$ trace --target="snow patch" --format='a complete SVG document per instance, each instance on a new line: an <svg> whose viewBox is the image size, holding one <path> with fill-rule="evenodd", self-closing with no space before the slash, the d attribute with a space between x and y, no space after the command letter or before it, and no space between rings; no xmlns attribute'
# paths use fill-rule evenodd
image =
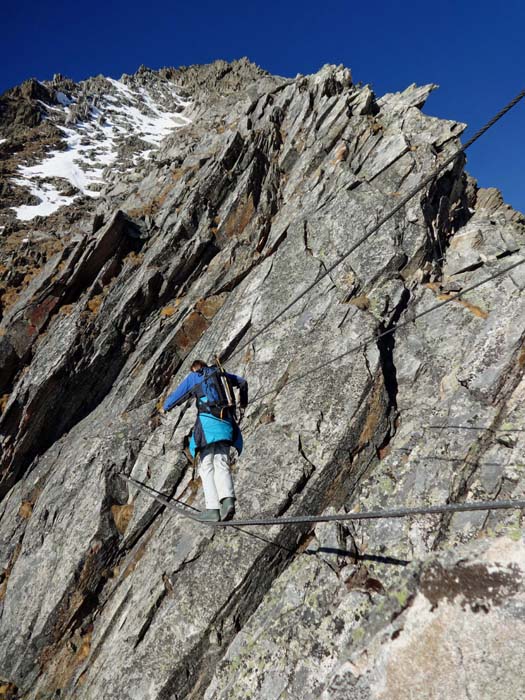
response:
<svg viewBox="0 0 525 700"><path fill-rule="evenodd" d="M19 179L14 180L15 184L22 185L29 188L31 194L39 198L41 202L37 205L24 205L14 208L18 218L23 221L27 221L39 216L47 216L56 211L59 207L70 204L75 200L76 196L71 196L61 195L53 185L46 183L39 185L27 179Z"/></svg>
<svg viewBox="0 0 525 700"><path fill-rule="evenodd" d="M86 119L68 126L57 125L65 135L66 149L53 151L39 164L19 167L20 177L12 181L19 185L28 188L31 193L40 200L38 205L25 205L13 208L18 218L27 221L37 216L48 216L63 206L70 204L80 195L95 198L99 196L98 187L104 183L104 169L112 165L117 169L118 147L126 137L137 137L151 146L130 154L132 164L151 158L163 138L176 129L187 124L191 121L177 111L165 111L159 101L168 98L171 105L175 104L178 110L190 104L166 85L161 85L154 98L146 88L133 89L121 82L110 78L107 82L109 91L113 87L113 94L103 94L91 99L93 103L88 107ZM61 113L68 121L72 113L70 107L76 100L74 96L70 98L61 91L56 91L56 98L62 107L44 105L46 109ZM48 181L54 178L66 181L78 191L72 195L61 194L65 186Z"/></svg>
<svg viewBox="0 0 525 700"><path fill-rule="evenodd" d="M83 134L71 129L60 127L66 135L67 150L51 152L48 158L36 165L19 167L19 171L22 177L15 180L15 184L29 188L31 194L40 199L39 205L23 205L14 209L18 218L26 221L38 216L48 216L63 206L72 203L78 195L63 195L58 187L44 180L51 178L58 178L66 181L82 194L94 198L98 197L99 193L90 189L93 184L103 183L102 170L114 161L117 154L109 149L109 144L102 144L98 152L91 144L85 144Z"/></svg>

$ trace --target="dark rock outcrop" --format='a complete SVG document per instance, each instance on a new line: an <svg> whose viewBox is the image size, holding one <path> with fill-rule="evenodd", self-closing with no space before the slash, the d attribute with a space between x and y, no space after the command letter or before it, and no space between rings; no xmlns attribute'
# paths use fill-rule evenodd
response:
<svg viewBox="0 0 525 700"><path fill-rule="evenodd" d="M518 512L482 512L358 523L351 527L297 526L216 531L175 515L130 487L117 475L124 472L199 509L203 493L182 448L194 418L186 406L157 423L151 421L159 396L182 379L194 358L221 355L228 367L249 378L251 397L244 424L247 449L234 468L241 516L258 513L273 515L502 497L523 497L524 278L521 266L396 331L388 342L374 342L374 335L522 259L524 218L504 205L496 191L478 190L460 158L254 342L246 342L294 296L307 288L433 168L457 149L463 125L423 115L421 108L433 85L376 98L368 86L354 87L348 68L326 66L315 75L288 80L272 77L245 60L159 72L189 99L181 113L187 123L166 137L151 159L126 172L110 172L84 223L6 309L0 330L1 391L0 614L0 677L24 698L226 698L393 698L477 694L482 664L508 669L495 692L509 698L522 682L514 673L522 654L514 634L503 636L506 618L523 605L523 534ZM403 667L431 639L434 657L419 659L423 669L435 658L451 680L444 686L439 670L426 682ZM142 68L123 85L150 85L152 72ZM447 628L458 642L449 666ZM480 641L479 655L468 639L469 627ZM451 663L464 652L464 671Z"/></svg>

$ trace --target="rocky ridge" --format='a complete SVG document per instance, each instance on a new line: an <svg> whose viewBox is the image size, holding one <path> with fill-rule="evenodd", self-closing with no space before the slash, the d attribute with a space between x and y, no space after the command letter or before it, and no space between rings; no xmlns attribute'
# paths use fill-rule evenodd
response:
<svg viewBox="0 0 525 700"><path fill-rule="evenodd" d="M464 125L428 117L420 111L434 86L415 87L378 99L368 87L355 86L348 68L327 66L314 75L284 81L243 62L186 68L163 77L177 84L188 103L180 114L185 123L167 136L153 158L108 179L78 231L6 309L0 328L1 387L0 574L0 670L5 696L33 698L330 698L473 697L491 669L505 670L491 686L491 698L519 696L523 658L519 643L523 613L523 526L520 512L482 512L362 523L349 527L323 525L214 531L175 515L127 486L117 475L121 470L195 507L202 507L202 491L181 448L193 422L186 406L158 426L151 420L159 395L182 379L193 357L219 354L249 380L252 399L243 425L248 449L235 468L240 515L306 513L499 497L523 497L523 268L519 267L406 326L388 338L330 363L358 342L523 259L524 217L506 206L496 190L478 190L460 158L259 339L232 358L233 353L288 300L311 283L374 222L457 148Z"/></svg>
<svg viewBox="0 0 525 700"><path fill-rule="evenodd" d="M37 217L46 217L82 197L96 197L105 181L105 170L114 177L152 155L153 149L175 126L187 123L179 114L188 103L178 93L168 71L155 72L142 67L135 75L122 77L119 81L101 76L76 83L57 74L52 81L40 82L31 79L19 87L8 91L0 98L3 166L2 191L3 196L2 225L14 220L29 221ZM29 200L17 207L12 204Z"/></svg>
<svg viewBox="0 0 525 700"><path fill-rule="evenodd" d="M187 123L181 112L188 104L173 80L173 70L152 71L142 67L133 75L123 75L120 81L100 76L77 83L57 74L52 81L29 80L0 96L0 233L2 242L0 258L0 292L4 307L11 304L15 294L22 290L46 261L59 251L86 226L102 187L126 173L136 172L144 162L153 157L162 138L177 126Z"/></svg>

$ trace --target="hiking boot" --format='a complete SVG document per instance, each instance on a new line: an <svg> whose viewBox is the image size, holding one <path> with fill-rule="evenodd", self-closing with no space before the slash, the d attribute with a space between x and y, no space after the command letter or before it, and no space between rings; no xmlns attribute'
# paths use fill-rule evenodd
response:
<svg viewBox="0 0 525 700"><path fill-rule="evenodd" d="M216 522L220 521L220 513L219 509L207 509L198 515L198 520L202 522Z"/></svg>
<svg viewBox="0 0 525 700"><path fill-rule="evenodd" d="M220 509L220 517L222 521L230 520L234 516L235 512L235 499L232 497L228 497L221 500Z"/></svg>

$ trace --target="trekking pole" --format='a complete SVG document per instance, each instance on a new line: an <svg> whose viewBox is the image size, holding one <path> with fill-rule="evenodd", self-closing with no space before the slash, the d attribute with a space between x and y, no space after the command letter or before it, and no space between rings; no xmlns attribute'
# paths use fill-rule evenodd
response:
<svg viewBox="0 0 525 700"><path fill-rule="evenodd" d="M218 354L215 357L215 362L220 372L221 383L225 391L228 403L227 407L233 411L234 418L237 423L236 404L235 397L229 381L224 379L225 371L223 367ZM221 418L222 416L222 410L221 412Z"/></svg>

